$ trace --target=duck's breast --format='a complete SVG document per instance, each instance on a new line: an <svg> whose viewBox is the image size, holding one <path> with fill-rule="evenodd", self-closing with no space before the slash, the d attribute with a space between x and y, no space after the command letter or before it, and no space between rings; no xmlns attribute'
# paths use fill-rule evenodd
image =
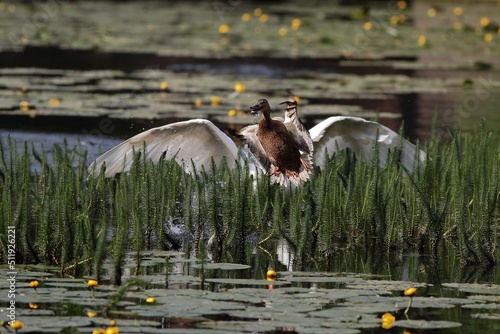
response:
<svg viewBox="0 0 500 334"><path fill-rule="evenodd" d="M276 122L272 127L265 127L259 128L257 135L271 163L277 167L283 168L295 171L298 171L300 167L300 153L294 144L291 136L288 132L284 124L280 122Z"/></svg>

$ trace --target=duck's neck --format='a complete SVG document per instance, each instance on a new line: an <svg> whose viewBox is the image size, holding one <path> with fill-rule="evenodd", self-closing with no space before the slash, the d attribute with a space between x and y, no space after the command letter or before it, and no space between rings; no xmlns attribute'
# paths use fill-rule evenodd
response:
<svg viewBox="0 0 500 334"><path fill-rule="evenodd" d="M260 126L263 127L270 127L271 123L270 109L269 108L265 108L261 111L261 115Z"/></svg>

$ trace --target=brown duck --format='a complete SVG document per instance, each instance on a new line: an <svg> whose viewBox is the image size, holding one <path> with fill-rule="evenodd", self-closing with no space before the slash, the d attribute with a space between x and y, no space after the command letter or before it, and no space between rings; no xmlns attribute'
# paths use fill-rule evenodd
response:
<svg viewBox="0 0 500 334"><path fill-rule="evenodd" d="M261 117L256 135L257 140L247 142L251 151L264 168L275 181L283 185L293 182L291 184L299 185L308 180L311 170L312 162L309 155L310 151L306 144L297 140L289 131L283 121L271 118L270 113L271 110L267 99L259 99L255 105L250 108L252 114L261 113ZM302 155L301 151L308 152ZM274 170L270 167L274 165Z"/></svg>

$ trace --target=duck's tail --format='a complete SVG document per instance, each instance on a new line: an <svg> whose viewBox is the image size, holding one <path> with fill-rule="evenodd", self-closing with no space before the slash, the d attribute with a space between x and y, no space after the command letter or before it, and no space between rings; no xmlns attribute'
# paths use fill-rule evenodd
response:
<svg viewBox="0 0 500 334"><path fill-rule="evenodd" d="M291 171L286 171L273 174L270 176L271 182L280 184L282 186L286 187L290 185L295 186L299 186L308 181L313 170L312 167L312 162L310 158L309 154L302 154L301 161L304 163L300 165L299 172Z"/></svg>

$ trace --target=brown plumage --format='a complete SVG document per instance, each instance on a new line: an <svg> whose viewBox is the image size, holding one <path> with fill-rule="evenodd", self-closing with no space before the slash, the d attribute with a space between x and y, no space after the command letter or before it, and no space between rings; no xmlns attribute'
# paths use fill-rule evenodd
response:
<svg viewBox="0 0 500 334"><path fill-rule="evenodd" d="M282 120L276 120L271 118L270 113L270 107L267 99L259 99L257 104L251 107L252 114L261 113L261 117L256 135L258 139L258 144L260 144L265 153L264 160L268 159L267 163L257 156L266 170L270 162L274 167L273 171L268 170L271 176L277 176L279 184L285 184L288 180L297 185L301 184L309 178L309 172L312 161L306 161L301 155L298 145ZM255 153L256 149L250 145L251 150ZM283 179L282 175L286 176Z"/></svg>

